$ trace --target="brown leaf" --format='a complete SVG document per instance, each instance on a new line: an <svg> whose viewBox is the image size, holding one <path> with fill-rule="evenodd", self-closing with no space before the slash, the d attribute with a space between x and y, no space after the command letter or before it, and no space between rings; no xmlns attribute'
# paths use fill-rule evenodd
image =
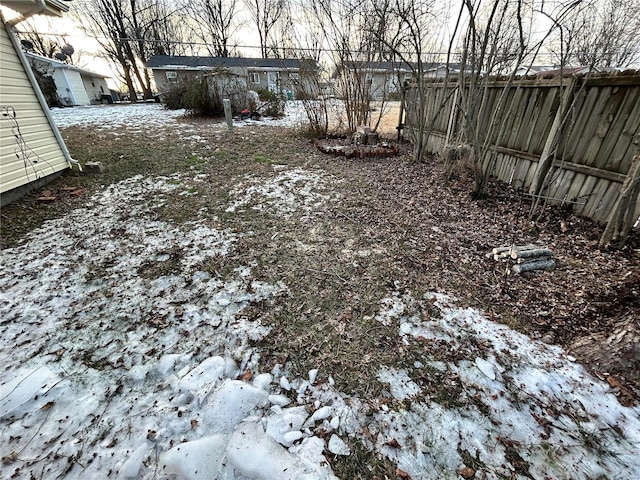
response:
<svg viewBox="0 0 640 480"><path fill-rule="evenodd" d="M396 476L399 478L411 480L411 476L406 472L399 468L396 468Z"/></svg>
<svg viewBox="0 0 640 480"><path fill-rule="evenodd" d="M194 419L193 418L190 422L191 426L191 428L196 428L199 424L198 420Z"/></svg>
<svg viewBox="0 0 640 480"><path fill-rule="evenodd" d="M40 410L45 410L45 411L50 409L54 406L55 402L54 401L50 401L41 407Z"/></svg>
<svg viewBox="0 0 640 480"><path fill-rule="evenodd" d="M252 377L252 371L249 369L247 369L243 374L238 377L238 380L247 381L249 381Z"/></svg>
<svg viewBox="0 0 640 480"><path fill-rule="evenodd" d="M617 388L624 395L629 397L630 398L635 398L632 392L623 386L616 378L612 376L610 376L606 377L606 379L609 384L612 388Z"/></svg>
<svg viewBox="0 0 640 480"><path fill-rule="evenodd" d="M389 446L393 448L401 448L401 446L398 441L395 438L391 440L384 443L383 445L385 445Z"/></svg>
<svg viewBox="0 0 640 480"><path fill-rule="evenodd" d="M474 478L475 474L475 470L473 468L469 467L461 467L463 468L459 468L456 472L460 475L466 479Z"/></svg>
<svg viewBox="0 0 640 480"><path fill-rule="evenodd" d="M606 380L612 388L613 387L622 388L622 384L614 377L612 376L608 376L606 379Z"/></svg>

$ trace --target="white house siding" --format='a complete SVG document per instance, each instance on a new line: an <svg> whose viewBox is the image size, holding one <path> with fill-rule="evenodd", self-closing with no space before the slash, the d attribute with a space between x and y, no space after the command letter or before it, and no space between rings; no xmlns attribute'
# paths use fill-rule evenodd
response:
<svg viewBox="0 0 640 480"><path fill-rule="evenodd" d="M58 88L58 94L64 104L76 106L77 105L86 106L92 104L86 91L82 79L80 72L65 68L56 68L53 75L54 80ZM60 86L65 86L64 88Z"/></svg>
<svg viewBox="0 0 640 480"><path fill-rule="evenodd" d="M6 30L4 19L0 14L0 57L2 61L0 72L0 104L5 112L5 107L12 107L16 113L16 119L27 150L24 155L21 151L19 157L15 156L19 149L13 130L13 124L4 116L0 116L0 193L4 193L23 186L35 180L67 169L69 165L61 146L57 140L37 96Z"/></svg>
<svg viewBox="0 0 640 480"><path fill-rule="evenodd" d="M110 95L110 91L108 86L106 82L103 78L97 77L93 77L85 75L82 75L82 79L84 86L86 92L91 103L96 104L101 103L101 99L102 95Z"/></svg>

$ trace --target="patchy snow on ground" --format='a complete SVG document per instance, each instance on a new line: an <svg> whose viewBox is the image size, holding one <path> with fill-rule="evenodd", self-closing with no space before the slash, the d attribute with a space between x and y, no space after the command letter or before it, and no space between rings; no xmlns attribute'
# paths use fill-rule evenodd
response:
<svg viewBox="0 0 640 480"><path fill-rule="evenodd" d="M251 265L239 265L223 278L216 273L216 260L232 252L241 233L229 231L215 218L176 225L159 219L155 212L174 195L187 194L205 176L174 175L167 177L134 177L102 189L79 208L32 231L24 245L3 251L0 278L0 305L2 376L0 380L0 446L2 478L83 479L99 478L264 480L335 479L327 460L332 455L351 455L350 440L357 439L367 448L389 457L414 480L460 478L456 470L473 463L476 478L563 479L640 478L640 407L621 407L606 384L590 375L560 348L549 346L486 319L481 312L456 306L454 298L434 292L415 299L410 293L389 292L373 318L385 325L394 325L406 345L424 344L424 357L402 366L380 365L376 377L386 388L381 398L360 398L341 393L322 364L302 377L292 375L287 366L276 366L270 373L260 370L260 353L252 345L270 332L267 326L243 313L250 303L269 300L287 291L287 285L263 283L252 278ZM229 212L258 207L273 214L307 216L333 196L330 185L338 180L306 170L275 165L272 180L249 177L232 191ZM447 379L450 397L424 382L428 376ZM141 105L150 112L163 112L158 105Z"/></svg>
<svg viewBox="0 0 640 480"><path fill-rule="evenodd" d="M375 416L375 424L382 426L376 447L399 462L399 467L415 478L446 478L463 465L461 451L469 453L491 478L511 477L514 471L520 475L516 478L640 478L640 408L627 408L620 405L606 383L594 378L557 347L549 346L487 319L474 309L456 307L453 297L428 292L419 302L408 295L396 295L383 300L377 318L382 322L397 321L400 335L408 342L417 337L423 343L444 342L448 349L466 358L453 362L433 362L436 370L450 373L462 387L458 398L451 399L452 404L464 406L450 406L414 394L415 402L406 410L381 409ZM393 397L405 400L418 386L410 381L406 371L394 371L382 366L378 378L388 385ZM402 448L391 447L388 443L393 438ZM418 364L416 372L424 365Z"/></svg>
<svg viewBox="0 0 640 480"><path fill-rule="evenodd" d="M261 126L270 126L290 128L296 128L308 123L308 120L305 108L303 102L299 100L285 101L284 117L279 118L275 118L263 116L258 120L246 119L244 120L235 118L233 123L234 127ZM219 125L224 125L226 128L226 122Z"/></svg>
<svg viewBox="0 0 640 480"><path fill-rule="evenodd" d="M135 177L106 188L80 208L33 231L26 245L3 251L3 270L0 279L0 316L3 325L0 433L4 473L15 478L164 478L171 473L187 479L210 478L334 478L323 457L324 441L312 434L313 425L328 418L306 407L287 408L293 383L302 393L311 382L291 382L271 374L258 374L258 357L248 342L262 338L270 329L240 314L248 304L281 293L286 287L252 280L250 267L240 266L227 278L217 278L201 267L232 249L237 235L196 222L178 226L157 220L152 209L167 201L166 194L183 190L187 180L177 176L162 178Z"/></svg>
<svg viewBox="0 0 640 480"><path fill-rule="evenodd" d="M605 384L593 378L559 348L547 346L484 318L480 312L456 307L452 298L432 292L417 300L409 294L393 294L382 300L375 318L386 325L395 324L405 341L442 342L459 358L455 363L426 357L407 369L381 365L376 379L389 387L384 397L362 399L337 392L329 371L312 370L305 378L296 378L279 365L272 372L260 373L259 354L249 344L269 333L268 327L241 315L245 306L284 292L287 286L253 281L250 266L239 266L226 278L218 278L203 267L207 262L232 250L238 234L197 221L179 226L157 220L153 209L168 201L167 194L184 192L195 179L177 175L157 178L135 177L108 187L88 200L86 205L33 231L25 245L4 251L0 290L0 316L3 328L0 433L4 475L14 478L62 478L297 479L335 479L325 455L350 455L349 438L359 438L366 447L389 457L414 479L458 478L456 472L471 457L480 478L630 478L640 478L640 409L620 406ZM459 384L458 396L449 403L429 398L417 380L425 367L447 375ZM299 191L294 181L284 198ZM275 203L290 213L289 203ZM304 212L304 201L294 203Z"/></svg>
<svg viewBox="0 0 640 480"><path fill-rule="evenodd" d="M229 193L231 197L235 199L225 211L234 212L247 207L255 210L281 214L289 216L295 212L304 215L308 215L330 200L335 200L338 196L328 190L329 186L339 181L317 172L312 172L301 168L289 169L283 165L273 165L276 172L275 177L267 180L250 175L246 176L246 181L234 187Z"/></svg>
<svg viewBox="0 0 640 480"><path fill-rule="evenodd" d="M124 127L135 132L147 133L154 137L158 132L158 128L169 127L185 132L185 138L196 140L201 140L194 130L190 129L189 124L177 120L184 117L186 112L184 109L170 110L157 103L141 103L131 104L121 104L82 106L66 108L54 108L50 110L59 129L74 126L91 126L101 131L108 131L114 134L113 130ZM234 118L234 127L264 126L272 126L292 128L301 126L307 119L302 101L286 101L285 106L285 115L281 118L263 117L259 120L242 120ZM228 128L225 121L212 124L214 128L222 130Z"/></svg>
<svg viewBox="0 0 640 480"><path fill-rule="evenodd" d="M164 127L168 125L174 126L178 124L176 119L185 115L185 109L171 110L165 109L162 105L155 103L141 103L131 104L124 104L79 106L67 108L54 108L50 110L58 128L66 128L72 126L92 126L100 130L109 130L120 127L126 127L138 129L142 131L154 132L160 127Z"/></svg>

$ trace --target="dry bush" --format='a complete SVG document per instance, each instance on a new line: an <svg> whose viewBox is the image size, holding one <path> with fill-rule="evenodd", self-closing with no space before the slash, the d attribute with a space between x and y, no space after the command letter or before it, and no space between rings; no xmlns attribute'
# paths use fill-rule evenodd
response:
<svg viewBox="0 0 640 480"><path fill-rule="evenodd" d="M459 178L474 174L475 170L474 164L471 158L471 150L469 144L447 145L443 150L441 157L445 165L445 170L447 178Z"/></svg>

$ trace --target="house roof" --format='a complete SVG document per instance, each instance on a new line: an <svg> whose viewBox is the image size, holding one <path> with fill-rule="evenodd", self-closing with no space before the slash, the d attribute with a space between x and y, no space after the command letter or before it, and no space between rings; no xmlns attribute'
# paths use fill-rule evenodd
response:
<svg viewBox="0 0 640 480"><path fill-rule="evenodd" d="M344 62L343 65L347 68L375 72L412 72L417 70L418 66L417 62L413 62L409 63L405 62L397 62L381 61L377 62L355 61L350 62ZM433 72L445 68L446 64L438 62L422 62L422 72ZM455 73L460 71L461 65L458 63L449 63L449 71Z"/></svg>
<svg viewBox="0 0 640 480"><path fill-rule="evenodd" d="M537 77L541 77L557 75L576 75L588 73L596 73L600 70L590 67L586 66L581 66L571 67L567 66L562 68L556 68L552 70L548 70L542 71L536 74Z"/></svg>
<svg viewBox="0 0 640 480"><path fill-rule="evenodd" d="M537 73L556 69L556 67L555 66L547 65L521 65L516 69L519 70L524 71L528 71L530 75Z"/></svg>
<svg viewBox="0 0 640 480"><path fill-rule="evenodd" d="M462 66L460 63L452 63L446 64L440 63L442 64L432 64L432 68L425 68L424 71L425 73L432 72L436 72L440 70L447 70L451 73L456 74L461 72ZM465 72L471 72L471 68L468 64L465 68Z"/></svg>
<svg viewBox="0 0 640 480"><path fill-rule="evenodd" d="M283 58L256 58L234 57L188 56L177 56L155 55L147 60L147 67L153 69L186 69L199 70L213 68L228 68L233 67L258 68L300 69L301 64L317 68L316 62L312 60Z"/></svg>
<svg viewBox="0 0 640 480"><path fill-rule="evenodd" d="M54 0L45 0L42 2L35 0L1 0L0 4L9 8L21 14L26 15L25 19L36 14L57 16L61 16L62 13L69 11L68 1Z"/></svg>
<svg viewBox="0 0 640 480"><path fill-rule="evenodd" d="M398 71L411 72L417 70L418 65L415 61L410 63L397 61L394 62L390 61L349 61L343 63L343 66L348 69L357 70L363 70L374 72L391 72ZM423 69L427 68L431 68L437 65L432 63L423 63Z"/></svg>
<svg viewBox="0 0 640 480"><path fill-rule="evenodd" d="M109 78L111 77L101 74L72 65L47 57L36 54L25 52L25 56L41 62L50 64L52 67L57 68L65 69L78 72L82 75L94 77L99 78Z"/></svg>

